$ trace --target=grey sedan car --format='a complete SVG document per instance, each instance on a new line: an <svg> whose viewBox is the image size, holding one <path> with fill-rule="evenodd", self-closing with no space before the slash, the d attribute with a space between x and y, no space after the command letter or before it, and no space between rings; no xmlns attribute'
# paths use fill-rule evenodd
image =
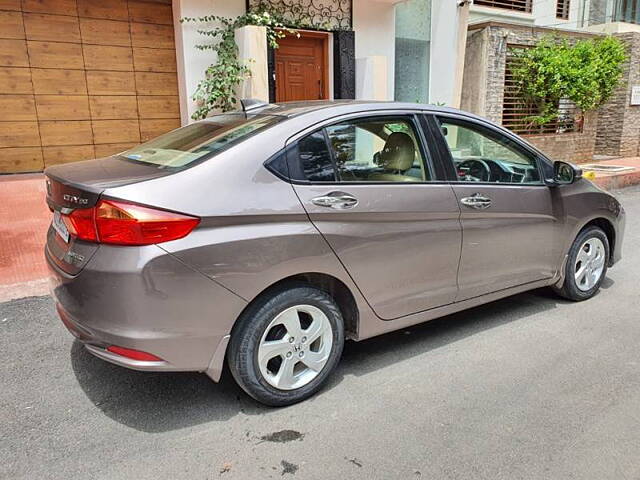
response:
<svg viewBox="0 0 640 480"><path fill-rule="evenodd" d="M47 168L48 203L53 213L45 253L52 272L52 291L62 322L91 353L107 361L138 370L203 372L217 382L226 363L238 384L251 396L267 405L286 405L305 399L319 390L339 362L345 339L359 341L531 289L550 286L567 299L581 301L596 295L609 267L620 259L625 211L615 198L581 177L581 170L567 163L550 161L544 154L514 134L479 117L452 109L417 104L344 101L268 104L247 102L243 111L214 116L173 131L140 146L111 157Z"/></svg>

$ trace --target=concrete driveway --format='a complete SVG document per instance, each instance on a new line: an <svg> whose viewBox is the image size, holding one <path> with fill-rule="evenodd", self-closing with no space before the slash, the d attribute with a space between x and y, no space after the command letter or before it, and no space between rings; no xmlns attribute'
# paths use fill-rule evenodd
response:
<svg viewBox="0 0 640 480"><path fill-rule="evenodd" d="M348 343L340 369L323 393L304 403L284 409L265 408L248 398L234 385L228 372L218 386L199 374L146 374L129 371L103 362L87 354L62 327L47 296L0 303L0 479L240 479L285 478L308 479L598 479L640 479L640 248L640 189L634 188L619 195L629 215L623 261L611 271L599 296L579 304L563 302L546 290L534 291L359 344Z"/></svg>

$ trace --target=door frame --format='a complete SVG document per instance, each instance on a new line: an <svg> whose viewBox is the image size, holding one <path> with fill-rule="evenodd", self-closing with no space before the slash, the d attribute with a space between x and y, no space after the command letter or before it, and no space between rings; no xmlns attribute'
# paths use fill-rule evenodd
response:
<svg viewBox="0 0 640 480"><path fill-rule="evenodd" d="M285 34L285 37L295 37L298 33L302 39L302 37L321 39L322 41L322 64L321 66L323 71L322 88L322 93L325 98L331 100L331 92L329 83L332 76L330 70L329 52L330 48L331 32L298 29L292 34L283 29L276 29ZM273 61L271 67L272 72L268 72L270 77L273 78L274 92L274 96L273 100L276 101L277 91L276 71L275 67L277 56L277 49L275 49L273 55Z"/></svg>

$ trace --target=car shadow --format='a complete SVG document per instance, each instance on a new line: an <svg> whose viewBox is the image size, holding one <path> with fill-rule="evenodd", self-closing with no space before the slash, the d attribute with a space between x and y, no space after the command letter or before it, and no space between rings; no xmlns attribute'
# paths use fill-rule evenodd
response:
<svg viewBox="0 0 640 480"><path fill-rule="evenodd" d="M161 373L139 372L114 365L97 358L87 352L80 342L74 341L70 352L72 367L79 384L86 395L105 415L118 422L140 431L151 432L169 431L205 423L226 420L240 413L254 416L274 410L255 402L237 386L226 368L220 382L216 384L201 373ZM323 391L330 390L349 376L366 374L495 327L521 320L551 309L564 302L548 289L541 289L514 296L361 342L347 342L340 364Z"/></svg>

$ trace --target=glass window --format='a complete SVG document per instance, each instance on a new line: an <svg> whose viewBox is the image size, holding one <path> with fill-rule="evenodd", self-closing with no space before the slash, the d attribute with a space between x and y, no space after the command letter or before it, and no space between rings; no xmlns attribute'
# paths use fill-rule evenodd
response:
<svg viewBox="0 0 640 480"><path fill-rule="evenodd" d="M338 180L343 181L388 182L419 182L431 179L425 170L425 163L413 122L407 118L376 117L349 121L326 127L327 134L337 172Z"/></svg>
<svg viewBox="0 0 640 480"><path fill-rule="evenodd" d="M450 121L441 118L440 123L442 132L452 155L459 181L471 182L516 183L537 184L542 183L535 158L525 153L511 139L496 132L487 132L466 122Z"/></svg>
<svg viewBox="0 0 640 480"><path fill-rule="evenodd" d="M397 4L395 10L395 100L400 101L425 103L429 102L429 75L431 27L431 0L408 0Z"/></svg>
<svg viewBox="0 0 640 480"><path fill-rule="evenodd" d="M310 181L319 182L331 182L335 181L335 173L329 150L326 141L323 130L319 130L301 139L298 143L298 152L305 178Z"/></svg>
<svg viewBox="0 0 640 480"><path fill-rule="evenodd" d="M207 119L172 131L120 154L124 158L131 161L154 165L160 168L186 168L208 155L217 153L242 140L282 120L284 117L269 115L224 114L211 117Z"/></svg>

